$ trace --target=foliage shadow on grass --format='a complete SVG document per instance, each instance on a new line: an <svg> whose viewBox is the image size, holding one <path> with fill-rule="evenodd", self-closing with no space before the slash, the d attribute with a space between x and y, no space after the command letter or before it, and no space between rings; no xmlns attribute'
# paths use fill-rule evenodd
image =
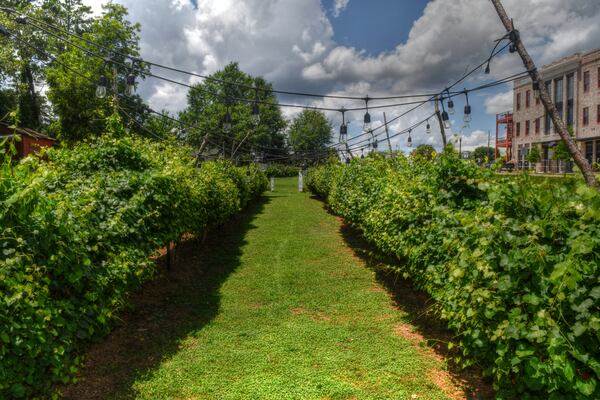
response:
<svg viewBox="0 0 600 400"><path fill-rule="evenodd" d="M220 287L230 274L238 268L247 232L255 228L253 222L271 199L262 197L223 226L211 230L203 243L200 239L191 239L184 241L177 246L175 266L167 270L165 254L156 261L159 265L157 276L129 297L130 308L121 314L121 321L109 335L100 342L89 347L85 356L85 364L78 375L79 383L59 387L65 399L90 400L135 398L134 382L156 370L164 360L168 359L179 350L183 339L203 328L218 314L220 306Z"/></svg>
<svg viewBox="0 0 600 400"><path fill-rule="evenodd" d="M460 384L464 391L467 399L491 399L495 397L490 381L482 377L481 368L475 367L464 369L452 361L453 357L458 356L457 349L449 350L447 343L453 340L453 334L446 327L444 322L438 318L434 310L433 301L425 292L415 289L411 281L403 278L398 268L401 262L396 258L384 255L366 241L359 230L342 220L340 232L345 242L352 250L355 256L362 260L367 267L375 272L376 279L389 293L395 305L400 311L404 312L409 323L415 327L417 333L424 338L427 346L432 349L436 356L447 360L447 369L454 381Z"/></svg>

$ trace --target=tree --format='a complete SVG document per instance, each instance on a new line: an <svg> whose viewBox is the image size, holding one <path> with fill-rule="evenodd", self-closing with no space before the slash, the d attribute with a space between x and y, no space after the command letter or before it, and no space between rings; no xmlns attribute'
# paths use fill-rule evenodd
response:
<svg viewBox="0 0 600 400"><path fill-rule="evenodd" d="M491 162L495 160L495 149L491 147L483 146L479 146L471 153L470 158L471 160L483 162Z"/></svg>
<svg viewBox="0 0 600 400"><path fill-rule="evenodd" d="M539 87L540 99L546 111L550 116L556 130L570 155L580 169L586 183L590 186L600 190L600 186L594 174L591 166L580 150L575 142L570 136L567 127L553 102L539 71L526 49L518 33L515 29L512 19L507 14L500 0L492 0L492 3L496 10L502 23L509 34L510 39L514 50L519 54L527 71L529 71L529 75L533 82Z"/></svg>
<svg viewBox="0 0 600 400"><path fill-rule="evenodd" d="M316 110L305 109L293 119L288 131L289 144L294 152L299 155L315 156L324 155L330 152L328 145L332 142L332 124L326 117L323 112Z"/></svg>
<svg viewBox="0 0 600 400"><path fill-rule="evenodd" d="M0 46L0 84L3 90L13 90L17 99L12 105L12 111L16 111L16 122L23 126L38 129L44 128L47 124L50 114L46 99L36 88L36 82L45 82L45 68L50 59L48 54L56 54L63 50L64 46L59 46L58 41L53 35L46 33L48 29L44 22L57 27L49 29L55 34L61 29L80 28L87 23L90 8L83 5L81 0L71 0L67 2L59 0L47 0L36 2L18 0L6 0L3 5L17 12L25 13L30 16L25 24L16 22L17 13L0 13L0 23L19 38L7 41L7 46ZM60 15L66 15L68 22Z"/></svg>
<svg viewBox="0 0 600 400"><path fill-rule="evenodd" d="M278 106L276 97L272 92L272 85L261 77L253 77L240 70L238 63L231 63L221 70L213 74L206 80L190 89L188 93L188 107L179 117L191 128L187 128L187 139L190 144L196 147L202 152L209 148L217 149L226 157L237 159L244 153L248 154L251 148L267 152L272 155L287 155L284 134L286 123ZM252 117L253 103L255 99L259 101L260 118L257 124ZM223 130L223 120L227 112L231 115L232 122L230 132Z"/></svg>
<svg viewBox="0 0 600 400"><path fill-rule="evenodd" d="M539 163L541 160L541 154L539 146L540 145L534 144L529 152L527 156L527 161L534 164Z"/></svg>
<svg viewBox="0 0 600 400"><path fill-rule="evenodd" d="M75 46L65 44L65 49L58 57L58 62L48 68L47 79L49 84L48 97L52 103L54 111L58 117L51 128L61 140L69 142L81 140L91 135L98 135L104 132L106 118L113 113L114 108L110 98L96 98L95 93L98 80L103 75L112 80L112 69L115 65L118 71L117 80L119 93L125 93L126 76L130 74L143 76L143 72L148 70L147 66L138 63L135 69L123 67L139 57L139 39L140 25L127 21L128 12L124 6L112 3L103 6L103 14L92 21L87 31L80 35L85 39L73 38L69 39ZM128 111L121 111L121 118L126 122L131 119L128 115L136 114L142 111L142 102L138 95L119 98L120 107ZM114 53L108 54L89 44L85 40L95 43L105 48L116 49ZM107 63L102 57L111 60Z"/></svg>
<svg viewBox="0 0 600 400"><path fill-rule="evenodd" d="M411 156L416 158L417 157L421 157L427 159L433 159L436 155L436 151L434 147L430 145L426 144L421 144L415 149L411 152Z"/></svg>

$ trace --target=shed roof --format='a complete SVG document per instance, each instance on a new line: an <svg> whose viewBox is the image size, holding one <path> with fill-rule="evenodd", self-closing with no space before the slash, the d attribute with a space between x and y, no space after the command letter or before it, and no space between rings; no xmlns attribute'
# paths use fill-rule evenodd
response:
<svg viewBox="0 0 600 400"><path fill-rule="evenodd" d="M5 123L0 122L0 137L12 137L15 132L20 135L23 135L31 137L35 139L41 139L53 141L57 140L41 133L28 128L22 128L11 126Z"/></svg>

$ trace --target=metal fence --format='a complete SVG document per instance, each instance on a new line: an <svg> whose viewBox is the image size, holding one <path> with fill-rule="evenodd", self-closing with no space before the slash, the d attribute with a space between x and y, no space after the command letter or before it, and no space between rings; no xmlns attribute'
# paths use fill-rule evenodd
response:
<svg viewBox="0 0 600 400"><path fill-rule="evenodd" d="M545 159L538 163L531 163L527 161L519 161L516 167L520 170L527 170L525 169L533 170L540 173L552 173L556 174L563 173L573 173L573 161L565 161Z"/></svg>

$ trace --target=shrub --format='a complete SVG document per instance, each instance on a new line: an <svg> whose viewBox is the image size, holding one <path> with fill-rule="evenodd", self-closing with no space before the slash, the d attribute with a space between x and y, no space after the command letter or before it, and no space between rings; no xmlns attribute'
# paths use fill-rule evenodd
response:
<svg viewBox="0 0 600 400"><path fill-rule="evenodd" d="M153 276L155 265L148 258L161 247L185 233L200 234L209 226L222 223L267 188L267 178L254 166L237 168L226 162L209 162L196 169L189 149L127 137L118 139L107 136L69 149L51 150L46 152L47 161L31 157L13 168L5 163L1 172L0 189L0 224L2 231L0 242L0 398L29 398L48 394L54 383L71 381L79 362L78 352L86 342L103 336L109 331L116 312L123 306L127 293Z"/></svg>
<svg viewBox="0 0 600 400"><path fill-rule="evenodd" d="M355 161L348 166L330 165L309 172L311 189L326 197L334 211L362 230L365 237L382 251L400 258L400 271L414 281L416 286L428 292L436 302L440 315L456 333L465 366L478 361L492 377L500 399L595 399L600 397L600 194L580 183L567 182L562 186L534 183L529 176L499 178L451 154L445 154L433 160L396 158L392 160L373 158Z"/></svg>
<svg viewBox="0 0 600 400"><path fill-rule="evenodd" d="M298 176L300 171L300 167L292 165L273 163L268 166L265 171L265 175L268 177L293 177Z"/></svg>

